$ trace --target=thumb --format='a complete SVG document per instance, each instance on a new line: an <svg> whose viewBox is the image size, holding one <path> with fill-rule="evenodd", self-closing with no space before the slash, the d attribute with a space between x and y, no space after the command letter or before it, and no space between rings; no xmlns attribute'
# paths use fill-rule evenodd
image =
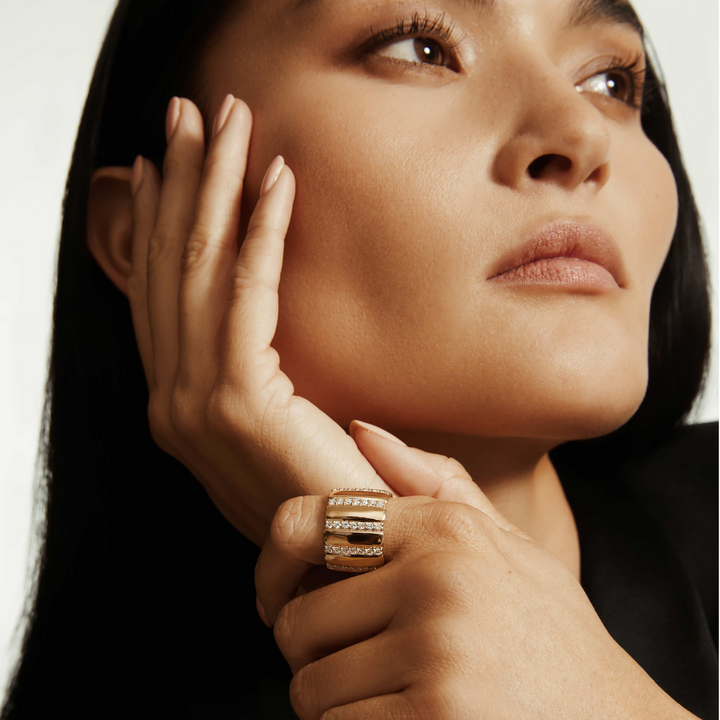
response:
<svg viewBox="0 0 720 720"><path fill-rule="evenodd" d="M359 449L380 476L398 496L417 495L427 496L442 500L468 504L484 512L501 528L533 542L532 538L503 516L457 460L443 455L430 453L411 447L381 428L354 419L349 426L350 433Z"/></svg>

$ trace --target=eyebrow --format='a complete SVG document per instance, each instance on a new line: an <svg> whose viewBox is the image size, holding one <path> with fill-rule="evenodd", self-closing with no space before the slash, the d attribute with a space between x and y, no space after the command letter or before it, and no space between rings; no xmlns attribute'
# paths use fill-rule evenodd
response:
<svg viewBox="0 0 720 720"><path fill-rule="evenodd" d="M644 42L645 34L643 26L633 8L627 0L574 0L569 9L564 29L571 29L586 26L602 24L623 25L628 26L637 32ZM495 0L451 0L455 3L467 6L474 10L491 13L495 4ZM302 6L317 4L322 0L298 0L295 7L296 10ZM336 2L341 0L332 0Z"/></svg>

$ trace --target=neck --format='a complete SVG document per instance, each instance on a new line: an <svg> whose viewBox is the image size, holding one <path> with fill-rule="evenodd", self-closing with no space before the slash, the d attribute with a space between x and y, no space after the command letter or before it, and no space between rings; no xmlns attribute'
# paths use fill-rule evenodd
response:
<svg viewBox="0 0 720 720"><path fill-rule="evenodd" d="M413 431L401 431L394 433L407 444L432 453L441 454L458 460L496 508L509 520L566 564L579 582L580 578L579 543L574 518L556 471L547 453L559 442L539 439L495 438Z"/></svg>

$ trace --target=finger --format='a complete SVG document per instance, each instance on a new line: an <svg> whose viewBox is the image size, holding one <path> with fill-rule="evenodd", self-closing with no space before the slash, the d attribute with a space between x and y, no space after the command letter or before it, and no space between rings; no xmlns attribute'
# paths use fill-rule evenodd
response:
<svg viewBox="0 0 720 720"><path fill-rule="evenodd" d="M400 633L387 631L360 643L343 649L306 666L294 675L289 688L291 704L297 715L304 718L319 718L328 710L370 698L389 694L400 693L409 685L408 666L412 661L401 639ZM365 717L397 717L373 713Z"/></svg>
<svg viewBox="0 0 720 720"><path fill-rule="evenodd" d="M498 527L533 542L532 538L505 517L494 505L457 460L443 455L430 453L406 445L386 431L373 425L352 420L349 430L359 449L389 486L400 496L423 495L446 501L465 503L480 510L490 517Z"/></svg>
<svg viewBox="0 0 720 720"><path fill-rule="evenodd" d="M294 598L301 581L310 568L315 565L325 565L325 512L328 496L305 495L290 499L281 504L274 516L268 537L260 553L255 569L255 585L259 601L265 610L270 623L274 624L282 607ZM418 497L388 499L385 506L385 521L383 525L383 556L387 565L417 535L417 528L427 522L421 513L423 505L438 502L428 498ZM439 542L425 536L424 532L418 536L421 543L426 543L436 549L447 543L447 539ZM346 538L352 543L356 533L337 529L331 537ZM459 509L466 506L446 503Z"/></svg>
<svg viewBox="0 0 720 720"><path fill-rule="evenodd" d="M163 175L156 225L149 239L147 281L148 309L153 346L153 378L156 386L170 387L174 382L178 360L178 297L181 262L185 244L191 228L204 158L204 128L201 114L194 104L185 98L179 102L179 116L164 158ZM174 105L171 101L167 116L168 131L172 126Z"/></svg>
<svg viewBox="0 0 720 720"><path fill-rule="evenodd" d="M371 572L346 578L346 582L336 582L295 598L282 607L276 619L274 630L276 642L294 674L306 665L330 654L373 637L386 629L399 610L398 605L403 600L388 595L388 588L393 586L387 575L395 570L390 565L384 573ZM350 614L342 608L353 610ZM334 571L325 569L328 574Z"/></svg>
<svg viewBox="0 0 720 720"><path fill-rule="evenodd" d="M261 196L250 219L247 232L232 271L227 314L223 333L219 379L221 384L238 386L241 390L252 393L280 374L278 353L270 345L277 327L279 303L278 291L283 257L285 237L289 225L295 193L295 178L290 168L284 165L282 157L278 155L269 168L264 181L268 180L271 172L279 172L271 189ZM292 389L288 380L288 391L292 396Z"/></svg>
<svg viewBox="0 0 720 720"><path fill-rule="evenodd" d="M238 235L242 194L252 125L252 114L247 104L229 94L218 112L218 119L226 118L223 127L212 140L206 159L198 197L195 220L185 251L180 286L179 362L178 379L180 383L191 381L196 385L199 378L205 377L214 381L217 375L220 332L226 307L229 278L238 255Z"/></svg>
<svg viewBox="0 0 720 720"><path fill-rule="evenodd" d="M153 163L138 154L133 169L133 213L132 268L128 283L128 294L134 329L149 390L153 386L153 353L147 301L147 255L149 238L155 224L162 180L158 171Z"/></svg>

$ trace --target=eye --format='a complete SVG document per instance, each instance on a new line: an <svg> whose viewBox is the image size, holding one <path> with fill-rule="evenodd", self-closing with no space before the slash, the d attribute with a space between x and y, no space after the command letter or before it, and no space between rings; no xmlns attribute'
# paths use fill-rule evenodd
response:
<svg viewBox="0 0 720 720"><path fill-rule="evenodd" d="M645 70L641 63L642 55L640 54L629 61L624 61L619 58L614 58L610 67L592 76L575 87L580 92L587 91L606 95L611 98L637 109L641 108L644 85Z"/></svg>
<svg viewBox="0 0 720 720"><path fill-rule="evenodd" d="M450 67L456 60L455 49L461 42L455 41L452 23L446 23L444 11L435 17L420 16L416 11L409 20L401 19L393 25L377 30L371 28L371 38L365 42L360 50L361 54L385 57L410 66L418 66L429 65L437 67Z"/></svg>
<svg viewBox="0 0 720 720"><path fill-rule="evenodd" d="M445 57L446 53L438 42L430 38L409 38L391 43L377 53L382 55L399 59L413 63L419 62L424 64L439 65L445 65L448 61Z"/></svg>

